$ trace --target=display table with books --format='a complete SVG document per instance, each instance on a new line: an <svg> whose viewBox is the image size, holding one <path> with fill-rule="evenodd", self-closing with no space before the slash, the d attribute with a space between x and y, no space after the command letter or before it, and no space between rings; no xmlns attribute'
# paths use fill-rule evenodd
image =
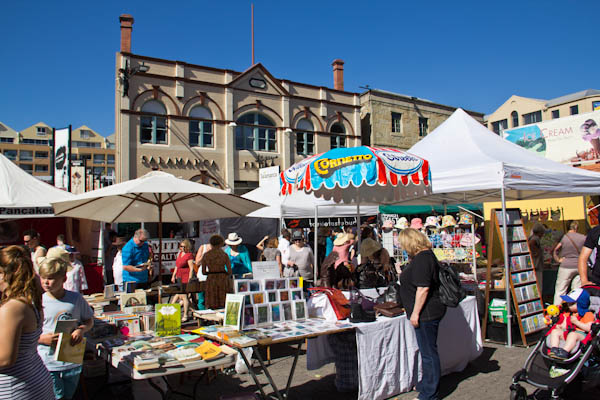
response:
<svg viewBox="0 0 600 400"><path fill-rule="evenodd" d="M261 370L272 387L275 397L281 400L288 397L290 389L302 344L306 339L354 330L352 324L341 322L329 322L322 319L310 318L276 322L270 323L250 329L240 331L230 327L217 325L197 328L194 332L221 343L235 349L244 362L263 398L267 398L263 388L251 366L251 358L246 355L243 349L252 348L252 353L258 361ZM284 343L296 346L292 364L285 389L282 393L275 384L259 352L258 346L267 346Z"/></svg>

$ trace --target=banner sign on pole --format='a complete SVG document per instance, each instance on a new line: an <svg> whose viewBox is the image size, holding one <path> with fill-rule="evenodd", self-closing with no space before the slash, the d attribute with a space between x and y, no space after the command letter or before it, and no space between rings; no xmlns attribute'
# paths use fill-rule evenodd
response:
<svg viewBox="0 0 600 400"><path fill-rule="evenodd" d="M275 186L279 187L279 166L272 166L274 167L259 168L259 187L268 186Z"/></svg>
<svg viewBox="0 0 600 400"><path fill-rule="evenodd" d="M76 194L80 194L85 192L86 184L86 175L85 160L73 160L71 167L71 175L70 179L71 187L71 193Z"/></svg>
<svg viewBox="0 0 600 400"><path fill-rule="evenodd" d="M62 190L70 191L70 178L71 170L70 172L71 144L71 125L68 128L56 129L53 132L53 144L54 148L53 155L54 155L53 160L54 169L53 176L54 186Z"/></svg>
<svg viewBox="0 0 600 400"><path fill-rule="evenodd" d="M330 218L318 218L318 227L352 226L356 226L356 217L334 217ZM285 218L285 224L288 229L306 228L310 228L314 227L314 218L297 218L293 219ZM377 215L360 217L361 224L375 224L377 221Z"/></svg>

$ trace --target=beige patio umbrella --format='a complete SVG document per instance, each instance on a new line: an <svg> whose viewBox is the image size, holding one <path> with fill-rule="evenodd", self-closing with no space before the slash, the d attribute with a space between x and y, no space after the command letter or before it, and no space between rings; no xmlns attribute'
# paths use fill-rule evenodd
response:
<svg viewBox="0 0 600 400"><path fill-rule="evenodd" d="M266 205L243 198L220 189L182 179L161 171L153 171L139 178L78 195L69 200L52 203L56 216L63 216L88 219L105 222L158 222L159 248L159 274L162 269L162 222L179 223L193 221L244 216Z"/></svg>

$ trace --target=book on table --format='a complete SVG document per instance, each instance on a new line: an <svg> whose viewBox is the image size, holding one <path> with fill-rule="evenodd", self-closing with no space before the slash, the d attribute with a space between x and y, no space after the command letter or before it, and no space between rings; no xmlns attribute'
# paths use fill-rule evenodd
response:
<svg viewBox="0 0 600 400"><path fill-rule="evenodd" d="M71 335L66 333L61 332L58 339L55 353L54 354L54 360L59 361L73 363L78 364L82 364L86 346L86 339L84 338L76 345L71 345Z"/></svg>

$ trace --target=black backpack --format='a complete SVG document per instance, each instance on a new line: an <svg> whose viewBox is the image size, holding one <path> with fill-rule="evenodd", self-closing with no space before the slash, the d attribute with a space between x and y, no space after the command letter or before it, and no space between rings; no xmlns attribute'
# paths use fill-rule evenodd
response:
<svg viewBox="0 0 600 400"><path fill-rule="evenodd" d="M439 267L439 294L441 302L448 307L457 307L460 302L466 297L466 291L462 286L458 273L449 265L442 263L438 263Z"/></svg>

